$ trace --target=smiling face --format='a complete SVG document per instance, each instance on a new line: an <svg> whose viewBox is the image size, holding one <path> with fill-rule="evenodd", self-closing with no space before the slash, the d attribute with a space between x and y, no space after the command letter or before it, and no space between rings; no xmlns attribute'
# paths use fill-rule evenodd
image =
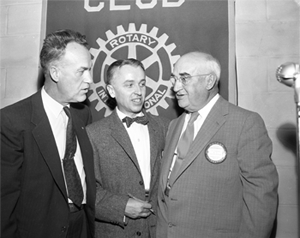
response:
<svg viewBox="0 0 300 238"><path fill-rule="evenodd" d="M83 46L74 42L70 42L67 46L65 50L65 54L57 61L50 68L50 73L52 78L55 82L54 98L63 105L65 105L71 102L81 102L85 100L90 84L92 83L91 70L92 65L91 56L88 50Z"/></svg>
<svg viewBox="0 0 300 238"><path fill-rule="evenodd" d="M178 81L175 82L173 89L178 102L179 106L189 112L197 111L204 107L216 93L217 91L213 89L216 82L216 77L207 66L205 57L201 54L187 54L181 57L176 63L174 67L173 75L178 78L181 76L194 76L189 78L188 82L184 85L182 82Z"/></svg>
<svg viewBox="0 0 300 238"><path fill-rule="evenodd" d="M111 97L117 101L117 106L119 110L125 114L130 117L135 117L139 113L140 113L143 107L146 93L146 83L145 74L144 70L140 67L129 65L123 65L122 67L116 68L111 82L107 85L107 89Z"/></svg>

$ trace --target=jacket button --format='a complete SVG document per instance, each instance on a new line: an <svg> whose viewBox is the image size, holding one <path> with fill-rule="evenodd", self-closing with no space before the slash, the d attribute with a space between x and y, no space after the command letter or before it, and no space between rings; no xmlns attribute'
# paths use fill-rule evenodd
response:
<svg viewBox="0 0 300 238"><path fill-rule="evenodd" d="M141 232L137 231L139 232L136 232L137 236L141 236Z"/></svg>
<svg viewBox="0 0 300 238"><path fill-rule="evenodd" d="M142 187L144 185L143 181L139 181L139 183Z"/></svg>
<svg viewBox="0 0 300 238"><path fill-rule="evenodd" d="M61 227L61 232L66 232L67 231L67 227L66 226L62 226L64 227Z"/></svg>
<svg viewBox="0 0 300 238"><path fill-rule="evenodd" d="M170 223L168 223L168 227L173 228L171 227L176 226L174 224Z"/></svg>
<svg viewBox="0 0 300 238"><path fill-rule="evenodd" d="M165 203L165 199L161 199L162 202Z"/></svg>

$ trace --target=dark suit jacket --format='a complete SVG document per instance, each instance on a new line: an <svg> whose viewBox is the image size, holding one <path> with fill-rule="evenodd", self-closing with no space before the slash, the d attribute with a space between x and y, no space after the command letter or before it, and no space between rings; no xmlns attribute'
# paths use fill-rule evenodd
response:
<svg viewBox="0 0 300 238"><path fill-rule="evenodd" d="M2 238L26 237L31 238L44 238L65 237L67 232L67 228L69 217L69 210L66 189L60 159L51 127L42 103L41 94L41 90L30 97L1 110L1 228ZM76 131L82 154L84 167L86 175L87 189L87 204L85 208L91 238L94 231L94 211L95 189L94 169L92 155L92 149L84 128L91 121L91 115L89 110L82 104L71 105L71 111Z"/></svg>
<svg viewBox="0 0 300 238"><path fill-rule="evenodd" d="M185 114L171 122L167 136L163 159L162 170L159 184L158 199L159 206L158 213L157 238L193 238L197 237L214 238L218 237L227 238L269 238L277 210L277 198L278 176L276 169L271 159L272 144L269 138L262 118L256 113L242 109L229 103L221 97L217 101L204 122L178 172L168 198L164 194L167 181L167 177L175 149L183 126ZM215 142L223 144L227 151L227 158L221 163L214 164L208 161L205 154L208 145Z"/></svg>
<svg viewBox="0 0 300 238"><path fill-rule="evenodd" d="M126 204L129 198L128 192L140 199L146 200L143 180L137 159L129 136L115 110L111 115L103 119L88 126L87 131L94 150L95 173L96 179L96 237L107 237L117 238L134 237L138 235L141 237L146 237L149 230L151 231L151 237L155 236L156 215L151 215L146 219L128 219L128 223L125 227L123 221ZM166 123L160 118L147 113L149 120L148 126L150 139L151 169L150 199L154 210L156 211L157 203L157 191L158 181L162 152L164 145L164 141L168 123Z"/></svg>

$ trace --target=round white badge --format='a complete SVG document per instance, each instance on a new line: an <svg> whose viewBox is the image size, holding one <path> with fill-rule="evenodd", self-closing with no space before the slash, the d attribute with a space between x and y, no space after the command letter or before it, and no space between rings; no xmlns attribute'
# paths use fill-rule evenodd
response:
<svg viewBox="0 0 300 238"><path fill-rule="evenodd" d="M207 147L205 153L205 155L208 161L215 164L221 163L226 159L227 153L226 147L221 143L219 142L211 142Z"/></svg>

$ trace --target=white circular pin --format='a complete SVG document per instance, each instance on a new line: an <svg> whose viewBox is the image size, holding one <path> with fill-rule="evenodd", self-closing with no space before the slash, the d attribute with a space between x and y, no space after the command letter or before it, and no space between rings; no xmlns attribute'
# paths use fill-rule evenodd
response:
<svg viewBox="0 0 300 238"><path fill-rule="evenodd" d="M211 142L206 148L205 155L207 160L212 163L217 164L221 163L226 159L227 153L226 147L221 143L219 142Z"/></svg>

